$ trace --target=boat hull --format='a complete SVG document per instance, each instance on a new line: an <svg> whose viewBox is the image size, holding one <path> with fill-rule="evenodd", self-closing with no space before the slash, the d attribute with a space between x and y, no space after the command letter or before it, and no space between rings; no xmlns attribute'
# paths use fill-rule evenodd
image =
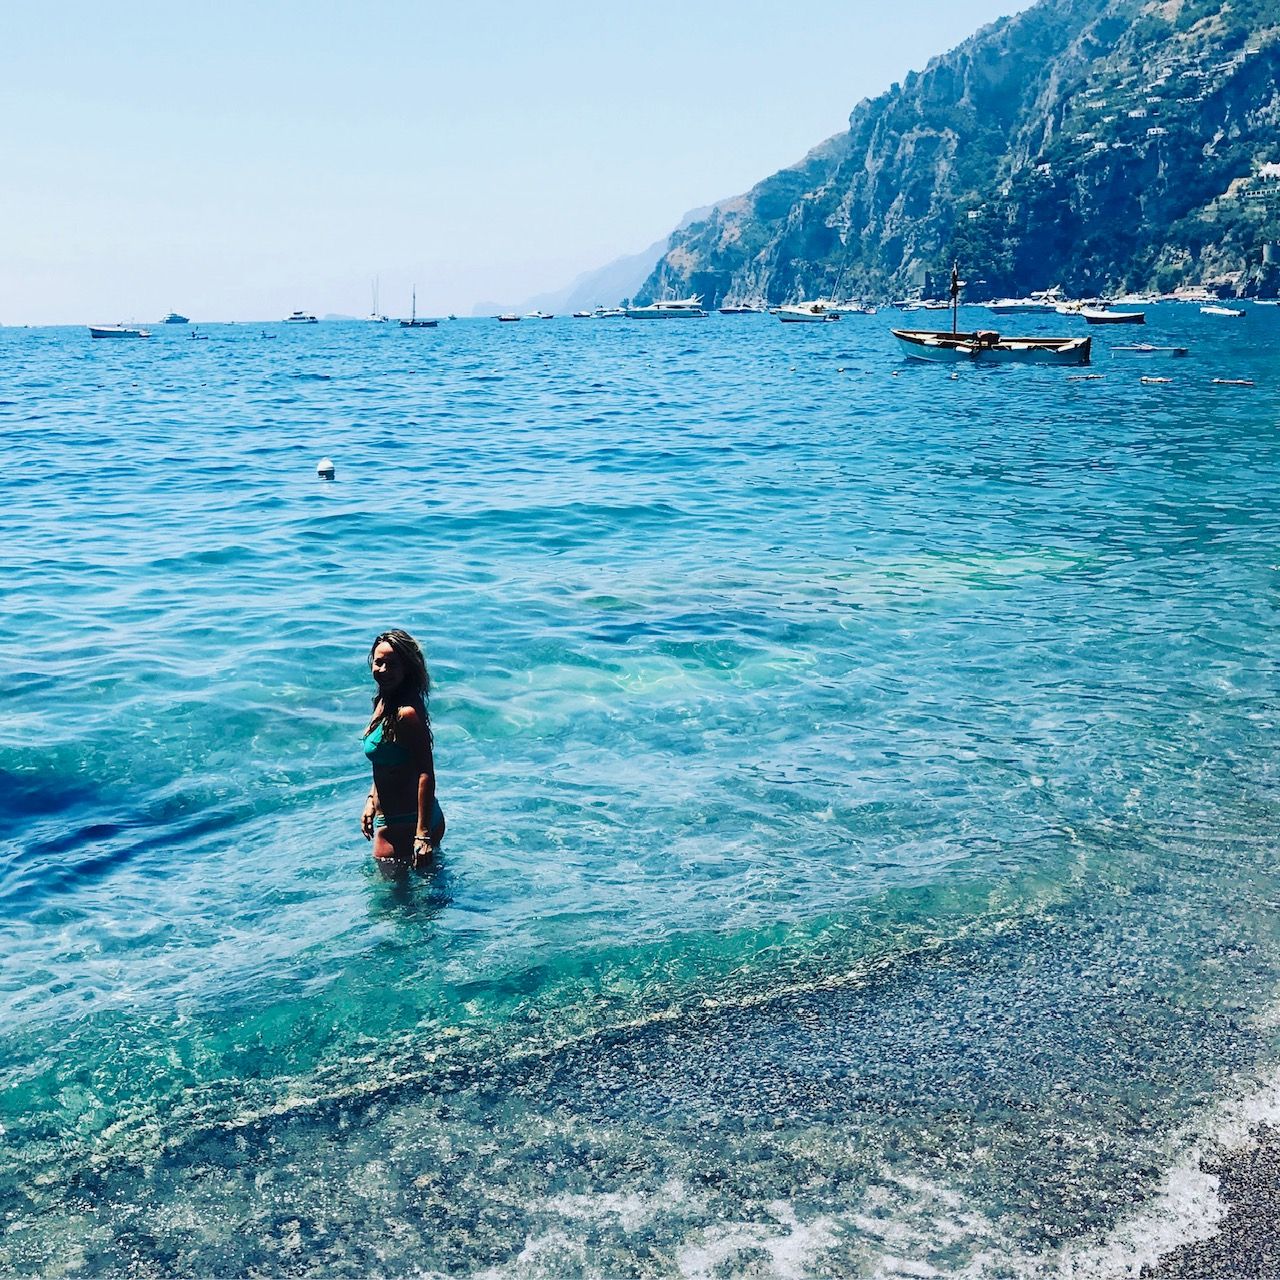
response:
<svg viewBox="0 0 1280 1280"><path fill-rule="evenodd" d="M908 330L894 329L893 333L905 355L917 359L948 363L972 361L985 364L1008 363L1060 366L1075 366L1089 364L1092 338L1005 337L990 331L960 332Z"/></svg>
<svg viewBox="0 0 1280 1280"><path fill-rule="evenodd" d="M1049 302L1043 302L1027 300L1003 300L984 304L986 308L995 314L1003 315L1016 314L1056 314L1056 304Z"/></svg>
<svg viewBox="0 0 1280 1280"><path fill-rule="evenodd" d="M1186 347L1161 347L1148 344L1138 344L1134 345L1118 345L1111 348L1112 355L1127 355L1139 358L1172 358L1185 357L1190 349Z"/></svg>
<svg viewBox="0 0 1280 1280"><path fill-rule="evenodd" d="M663 320L705 318L708 313L703 309L661 308L626 309L625 316L630 319L656 319Z"/></svg>
<svg viewBox="0 0 1280 1280"><path fill-rule="evenodd" d="M97 339L144 338L150 337L150 333L146 330L121 326L88 326L92 338Z"/></svg>
<svg viewBox="0 0 1280 1280"><path fill-rule="evenodd" d="M1126 312L1092 311L1085 310L1078 313L1085 318L1087 323L1095 325L1112 324L1145 324L1145 312Z"/></svg>
<svg viewBox="0 0 1280 1280"><path fill-rule="evenodd" d="M776 313L779 320L784 323L825 323L839 320L839 314L825 308L818 309L804 306L783 306L778 308Z"/></svg>

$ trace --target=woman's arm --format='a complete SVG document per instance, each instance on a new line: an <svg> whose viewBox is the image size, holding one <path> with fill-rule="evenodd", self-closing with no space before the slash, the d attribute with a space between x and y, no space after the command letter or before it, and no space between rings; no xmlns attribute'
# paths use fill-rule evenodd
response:
<svg viewBox="0 0 1280 1280"><path fill-rule="evenodd" d="M380 808L377 792L376 783L372 783L361 818L361 827L363 835L367 840L371 840L373 836L373 821Z"/></svg>

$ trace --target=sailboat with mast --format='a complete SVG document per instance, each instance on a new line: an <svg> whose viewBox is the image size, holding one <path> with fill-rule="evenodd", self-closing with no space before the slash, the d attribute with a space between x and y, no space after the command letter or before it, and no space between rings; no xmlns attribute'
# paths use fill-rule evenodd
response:
<svg viewBox="0 0 1280 1280"><path fill-rule="evenodd" d="M366 318L367 322L388 323L390 318L380 312L379 303L379 281L376 275L371 283L372 301L372 311Z"/></svg>
<svg viewBox="0 0 1280 1280"><path fill-rule="evenodd" d="M438 324L437 319L417 319L416 314L416 284L412 290L411 315L409 319L401 319L399 323L402 328L436 328Z"/></svg>

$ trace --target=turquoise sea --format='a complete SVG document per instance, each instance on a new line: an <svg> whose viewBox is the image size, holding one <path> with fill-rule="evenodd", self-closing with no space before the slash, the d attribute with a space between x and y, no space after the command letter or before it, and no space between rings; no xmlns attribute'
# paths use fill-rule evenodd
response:
<svg viewBox="0 0 1280 1280"><path fill-rule="evenodd" d="M997 1277L1131 1275L1171 1242L1209 1229L1217 1210L1198 1155L1280 1099L1279 308L1231 321L1164 304L1144 329L1097 330L1091 381L1066 370L929 366L902 361L887 334L897 312L799 328L752 316L679 323L450 321L431 332L355 324L158 327L148 342L92 342L84 328L0 329L0 1206L0 1273L54 1275ZM440 794L450 831L434 875L384 880L360 835L370 640L388 626L408 627L428 650ZM1134 339L1190 345L1186 360L1138 363L1108 351Z"/></svg>

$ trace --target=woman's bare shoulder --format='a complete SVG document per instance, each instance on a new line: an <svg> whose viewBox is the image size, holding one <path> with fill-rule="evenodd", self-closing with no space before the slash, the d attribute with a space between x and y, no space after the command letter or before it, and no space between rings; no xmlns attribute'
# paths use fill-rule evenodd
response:
<svg viewBox="0 0 1280 1280"><path fill-rule="evenodd" d="M418 708L410 704L400 706L397 712L397 722L409 728L421 727L425 721Z"/></svg>

